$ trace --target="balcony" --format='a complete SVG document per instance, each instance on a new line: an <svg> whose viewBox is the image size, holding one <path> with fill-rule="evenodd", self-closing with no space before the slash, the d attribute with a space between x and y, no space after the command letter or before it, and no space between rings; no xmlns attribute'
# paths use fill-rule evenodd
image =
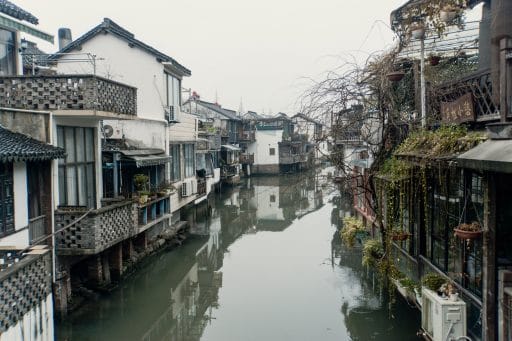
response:
<svg viewBox="0 0 512 341"><path fill-rule="evenodd" d="M241 154L239 157L240 163L243 164L253 164L254 162L254 154Z"/></svg>
<svg viewBox="0 0 512 341"><path fill-rule="evenodd" d="M136 234L134 219L135 204L131 201L125 201L90 211L84 218L68 228L58 233L55 238L56 248L59 255L85 255L96 254L119 242L128 238ZM62 229L87 213L87 208L83 207L60 207L55 213L55 218L56 230Z"/></svg>
<svg viewBox="0 0 512 341"><path fill-rule="evenodd" d="M35 309L45 302L51 293L51 276L52 272L51 261L51 255L48 249L44 247L34 247L21 255L19 250L2 246L0 249L0 334L2 334L10 328L16 325L23 320L24 315Z"/></svg>
<svg viewBox="0 0 512 341"><path fill-rule="evenodd" d="M160 197L150 201L145 204L137 206L138 228L138 233L140 233L170 217L170 196L169 195Z"/></svg>
<svg viewBox="0 0 512 341"><path fill-rule="evenodd" d="M286 155L284 154L280 154L279 157L279 163L283 165L290 164L305 162L307 162L307 154L290 154Z"/></svg>
<svg viewBox="0 0 512 341"><path fill-rule="evenodd" d="M445 83L433 90L437 103L433 103L439 106L439 111L441 114L441 120L446 123L478 122L495 120L499 120L499 103L494 102L490 70L484 70L466 76L460 79L451 82Z"/></svg>
<svg viewBox="0 0 512 341"><path fill-rule="evenodd" d="M206 179L202 178L200 178L199 180L198 178L197 189L197 193L198 197L203 196L207 194L207 184Z"/></svg>
<svg viewBox="0 0 512 341"><path fill-rule="evenodd" d="M76 111L88 110L98 112L103 112L105 116L116 118L120 115L135 116L137 112L137 89L117 82L93 75L57 75L53 76L9 76L0 78L0 106L19 109L36 110L50 110L63 115Z"/></svg>
<svg viewBox="0 0 512 341"><path fill-rule="evenodd" d="M255 137L255 131L242 131L242 133L240 136L239 140L242 142L253 142L256 140Z"/></svg>

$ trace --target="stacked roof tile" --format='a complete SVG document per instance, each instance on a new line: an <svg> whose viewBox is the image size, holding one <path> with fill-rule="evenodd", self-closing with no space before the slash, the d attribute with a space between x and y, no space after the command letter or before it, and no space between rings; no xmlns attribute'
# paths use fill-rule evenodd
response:
<svg viewBox="0 0 512 341"><path fill-rule="evenodd" d="M47 144L20 133L13 132L1 126L0 127L0 162L34 161L39 161L63 158L66 156L64 149Z"/></svg>

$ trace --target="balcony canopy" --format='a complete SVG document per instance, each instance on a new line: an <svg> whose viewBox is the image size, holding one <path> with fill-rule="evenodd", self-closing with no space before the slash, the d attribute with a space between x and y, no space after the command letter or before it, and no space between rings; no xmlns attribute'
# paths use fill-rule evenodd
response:
<svg viewBox="0 0 512 341"><path fill-rule="evenodd" d="M489 140L458 156L457 161L460 166L467 168L496 172L512 173L512 140Z"/></svg>
<svg viewBox="0 0 512 341"><path fill-rule="evenodd" d="M121 150L119 151L123 156L121 160L128 163L133 163L137 168L151 166L162 165L171 161L171 156L167 156L163 150L155 149L135 149L133 150Z"/></svg>

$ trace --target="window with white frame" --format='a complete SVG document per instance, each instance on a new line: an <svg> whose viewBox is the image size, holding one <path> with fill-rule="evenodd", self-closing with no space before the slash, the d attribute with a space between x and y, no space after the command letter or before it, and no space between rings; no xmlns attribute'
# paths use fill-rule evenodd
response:
<svg viewBox="0 0 512 341"><path fill-rule="evenodd" d="M181 179L181 159L180 146L179 144L175 144L170 146L171 148L172 164L171 171L171 181L180 181Z"/></svg>
<svg viewBox="0 0 512 341"><path fill-rule="evenodd" d="M94 128L72 127L57 126L57 132L58 146L64 148L67 155L65 159L59 159L59 197L60 205L65 206L85 206L91 208L95 207L95 157Z"/></svg>
<svg viewBox="0 0 512 341"><path fill-rule="evenodd" d="M181 104L181 81L177 78L167 73L166 74L166 92L167 106L173 106L176 113Z"/></svg>
<svg viewBox="0 0 512 341"><path fill-rule="evenodd" d="M194 145L192 144L185 144L184 146L183 144L184 150L185 174L185 177L190 177L195 175L195 160Z"/></svg>
<svg viewBox="0 0 512 341"><path fill-rule="evenodd" d="M3 29L0 29L0 76L16 75L16 43L15 33L11 31Z"/></svg>

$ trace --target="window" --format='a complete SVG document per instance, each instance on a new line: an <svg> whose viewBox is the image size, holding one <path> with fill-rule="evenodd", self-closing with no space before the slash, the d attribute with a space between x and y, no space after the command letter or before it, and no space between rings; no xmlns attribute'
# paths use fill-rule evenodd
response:
<svg viewBox="0 0 512 341"><path fill-rule="evenodd" d="M66 159L59 159L59 191L60 205L69 206L86 206L90 208L95 207L95 181L94 128L68 127L57 126L57 130L58 146L64 148L67 154Z"/></svg>
<svg viewBox="0 0 512 341"><path fill-rule="evenodd" d="M276 196L274 195L270 195L270 199L269 197L270 202L276 202Z"/></svg>
<svg viewBox="0 0 512 341"><path fill-rule="evenodd" d="M0 76L16 75L16 59L15 36L14 32L8 31L9 30L0 29Z"/></svg>
<svg viewBox="0 0 512 341"><path fill-rule="evenodd" d="M181 179L181 161L180 146L181 145L177 144L175 145L171 145L172 166L171 171L171 181L180 181Z"/></svg>
<svg viewBox="0 0 512 341"><path fill-rule="evenodd" d="M166 83L167 91L166 95L167 103L168 106L174 106L175 113L181 105L181 81L177 78L171 75L166 73Z"/></svg>
<svg viewBox="0 0 512 341"><path fill-rule="evenodd" d="M0 237L10 233L14 232L14 213L13 190L13 176L12 163L7 164L3 163L0 163Z"/></svg>
<svg viewBox="0 0 512 341"><path fill-rule="evenodd" d="M185 171L185 177L190 177L195 175L195 168L194 163L195 159L194 154L194 145L192 144L187 144L185 145L184 146L184 151Z"/></svg>
<svg viewBox="0 0 512 341"><path fill-rule="evenodd" d="M275 155L275 148L270 148L269 153L271 156Z"/></svg>

